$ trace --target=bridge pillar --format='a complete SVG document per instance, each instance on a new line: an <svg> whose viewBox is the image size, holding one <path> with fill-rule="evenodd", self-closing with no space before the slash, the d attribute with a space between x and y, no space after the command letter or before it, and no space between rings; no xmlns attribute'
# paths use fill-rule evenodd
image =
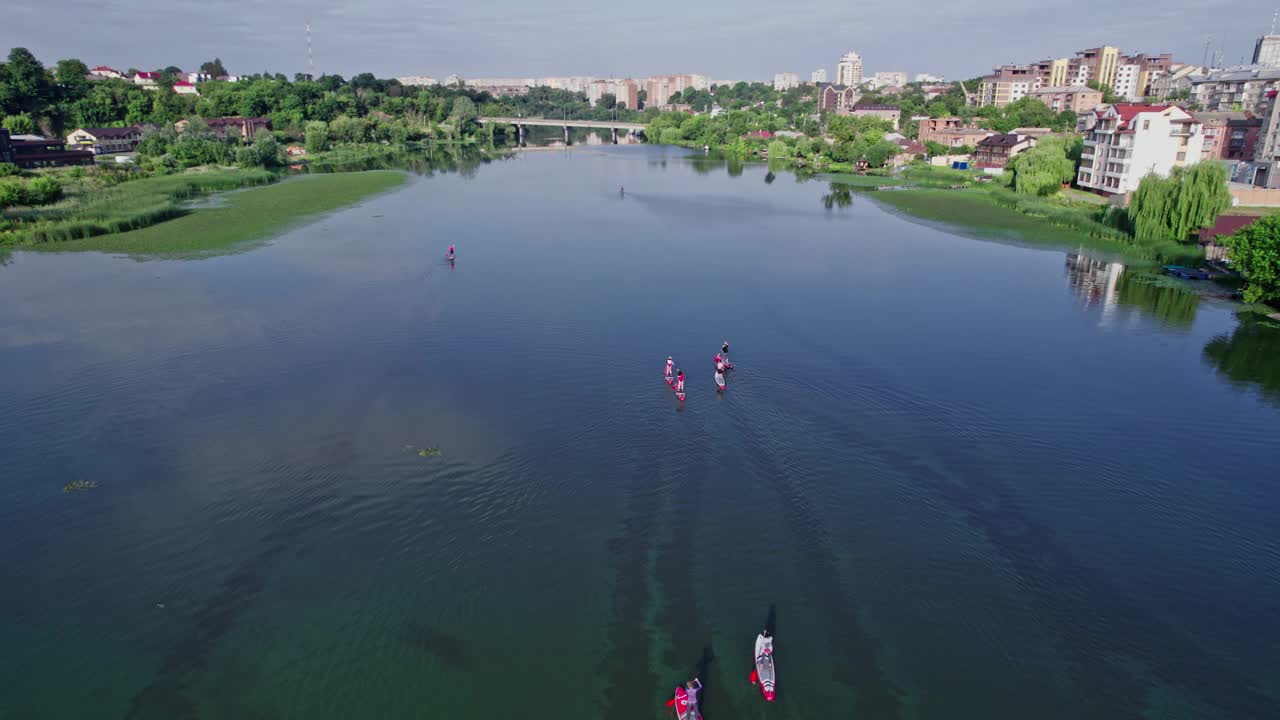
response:
<svg viewBox="0 0 1280 720"><path fill-rule="evenodd" d="M618 128L616 127L611 128L612 142L614 144L618 144Z"/></svg>
<svg viewBox="0 0 1280 720"><path fill-rule="evenodd" d="M567 124L563 126L564 134L564 142L567 147L570 143L570 129Z"/></svg>

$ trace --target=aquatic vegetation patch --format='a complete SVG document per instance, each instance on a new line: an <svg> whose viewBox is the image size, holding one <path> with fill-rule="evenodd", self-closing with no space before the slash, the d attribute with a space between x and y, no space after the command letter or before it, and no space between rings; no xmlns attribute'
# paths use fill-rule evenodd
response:
<svg viewBox="0 0 1280 720"><path fill-rule="evenodd" d="M141 255L206 254L264 238L281 231L302 218L353 204L364 198L402 184L408 176L398 170L306 176L230 194L225 202L212 207L194 209L166 222L132 231L68 240L34 247L57 251L85 251L120 252Z"/></svg>
<svg viewBox="0 0 1280 720"><path fill-rule="evenodd" d="M64 485L63 490L64 493L70 493L98 487L98 483L96 481L88 480L73 480Z"/></svg>
<svg viewBox="0 0 1280 720"><path fill-rule="evenodd" d="M418 456L426 458L429 457L437 457L442 455L442 450L438 447L431 447L421 448L412 444L406 444L403 448L407 451L416 452Z"/></svg>

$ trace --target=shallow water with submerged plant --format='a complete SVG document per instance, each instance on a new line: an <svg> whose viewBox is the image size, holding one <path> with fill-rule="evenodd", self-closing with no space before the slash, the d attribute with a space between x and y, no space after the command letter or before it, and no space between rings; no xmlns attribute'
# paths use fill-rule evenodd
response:
<svg viewBox="0 0 1280 720"><path fill-rule="evenodd" d="M0 271L0 542L1 717L92 718L610 717L660 718L675 682L701 674L706 718L1265 718L1280 704L1280 545L1273 471L1280 412L1273 329L1237 321L1232 303L1078 252L977 241L935 221L916 221L861 194L831 202L827 185L658 148L577 147L426 176L237 254L194 260L133 261L101 254L12 254ZM767 623L777 636L778 702L768 708L748 682L754 636ZM722 396L713 389L711 357L727 338L736 367ZM660 374L669 354L688 374L688 400L678 405ZM64 494L77 479L95 486Z"/></svg>

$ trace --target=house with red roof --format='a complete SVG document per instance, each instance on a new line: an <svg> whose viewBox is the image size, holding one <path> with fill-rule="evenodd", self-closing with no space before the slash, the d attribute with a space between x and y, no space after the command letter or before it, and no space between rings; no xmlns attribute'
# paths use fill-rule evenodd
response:
<svg viewBox="0 0 1280 720"><path fill-rule="evenodd" d="M99 66L90 69L87 77L90 79L125 78L125 74L107 66Z"/></svg>
<svg viewBox="0 0 1280 720"><path fill-rule="evenodd" d="M743 134L741 137L744 139L757 139L768 140L774 138L774 133L767 130L754 130Z"/></svg>
<svg viewBox="0 0 1280 720"><path fill-rule="evenodd" d="M151 72L139 71L130 78L134 83L148 89L156 89L160 78L160 74L156 72Z"/></svg>
<svg viewBox="0 0 1280 720"><path fill-rule="evenodd" d="M1142 178L1151 172L1166 177L1174 168L1198 162L1201 158L1203 142L1200 123L1184 109L1169 105L1118 104L1099 107L1083 119L1082 126L1086 132L1076 184L1082 188L1106 195L1124 195L1136 190Z"/></svg>
<svg viewBox="0 0 1280 720"><path fill-rule="evenodd" d="M199 94L198 90L195 84L185 81L175 81L172 86L175 93L180 94L193 95L198 96Z"/></svg>

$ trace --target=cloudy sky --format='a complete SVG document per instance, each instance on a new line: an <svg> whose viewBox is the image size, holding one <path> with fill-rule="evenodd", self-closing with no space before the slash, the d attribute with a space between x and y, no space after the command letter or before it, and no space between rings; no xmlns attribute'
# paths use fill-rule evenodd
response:
<svg viewBox="0 0 1280 720"><path fill-rule="evenodd" d="M48 65L66 56L125 69L176 65L188 70L217 55L232 73L306 71L305 23L310 18L317 71L350 75L367 70L381 76L460 74L464 76L629 75L696 71L720 79L765 79L782 70L807 74L820 66L832 73L839 54L854 49L864 57L868 71L899 70L968 78L1004 62L1025 62L1109 43L1130 51L1173 52L1178 60L1201 63L1209 37L1229 65L1251 56L1254 39L1270 28L1274 6L1255 0L1044 0L1027 3L997 3L974 0L801 0L797 2L745 0L647 0L618 3L576 0L495 0L465 2L434 0L291 0L210 2L206 0L6 0L0 19L0 48L26 46Z"/></svg>

